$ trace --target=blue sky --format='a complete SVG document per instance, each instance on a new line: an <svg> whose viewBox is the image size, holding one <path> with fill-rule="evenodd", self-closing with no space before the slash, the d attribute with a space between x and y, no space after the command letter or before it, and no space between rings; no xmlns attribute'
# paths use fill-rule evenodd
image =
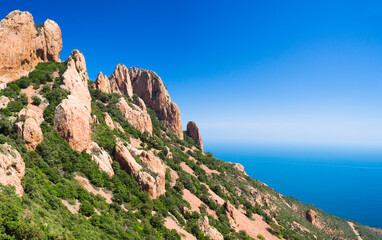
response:
<svg viewBox="0 0 382 240"><path fill-rule="evenodd" d="M66 59L73 48L84 52L90 77L94 80L99 70L109 76L117 63L153 70L161 76L173 99L179 106L184 127L190 119L199 124L205 144L250 144L316 146L382 148L382 3L377 1L108 1L3 1L0 11L1 19L14 9L30 11L38 24L49 18L55 20L62 28L64 45L61 58Z"/></svg>

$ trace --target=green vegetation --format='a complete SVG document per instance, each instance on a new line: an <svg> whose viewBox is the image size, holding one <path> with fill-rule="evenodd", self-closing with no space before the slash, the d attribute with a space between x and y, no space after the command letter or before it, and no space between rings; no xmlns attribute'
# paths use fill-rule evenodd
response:
<svg viewBox="0 0 382 240"><path fill-rule="evenodd" d="M211 153L204 153L197 149L193 151L187 150L197 146L194 141L185 134L184 140L178 139L158 118L154 110L147 108L153 124L153 134L143 133L134 128L122 115L116 104L119 98L125 97L128 103L132 103L134 99L116 94L107 94L91 88L93 82L89 80L89 89L92 99L92 114L99 122L92 124L92 140L114 157L116 137L130 143L130 137L140 139L143 150L155 150L156 154L168 167L166 174L166 193L153 201L138 185L134 178L121 169L117 161L111 163L115 174L111 179L105 172L100 171L96 163L88 153L75 151L69 145L53 128L54 110L70 94L60 88L66 63L62 63L40 63L28 76L8 84L6 88L0 91L0 96L7 96L11 101L7 108L2 109L0 115L0 144L8 143L20 152L26 165L26 172L22 182L24 193L22 199L16 196L13 189L9 187L0 187L0 239L180 239L180 235L174 230L170 230L164 227L165 218L174 217L182 228L200 239L208 239L200 230L196 223L202 216L208 216L210 225L214 227L223 235L225 240L242 239L253 239L243 231L237 232L232 228L224 205L219 205L213 200L210 190L227 202L228 201L238 209L242 208L246 215L250 218L260 215L269 226L269 232L280 238L291 239L357 239L346 221L325 213L313 206L306 205L291 197L285 197L260 182L249 177L232 167L232 165L214 157ZM16 131L13 118L28 103L26 95L21 94L21 90L31 86L50 102L44 112L44 121L41 125L44 138L35 151L27 151L23 138ZM88 179L95 188L102 188L113 194L112 204L107 203L103 197L88 192L76 181L75 176L82 176ZM303 216L308 209L313 209L318 213L326 230L330 229L330 234L309 223ZM186 188L203 202L199 212L191 210L191 205L181 197ZM356 227L364 239L377 239L381 236L357 223ZM106 125L104 117L105 113L109 114L115 123L120 125L123 131L117 128L113 130ZM63 200L74 206L76 202L80 203L78 214L72 214L65 205ZM179 177L173 187L170 169L176 172ZM183 170L180 164L187 164L193 171L194 175ZM33 105L41 105L41 98L33 95ZM210 174L205 171L202 165L219 172ZM213 210L218 218L211 216L207 209ZM265 239L262 234L258 234L257 239Z"/></svg>

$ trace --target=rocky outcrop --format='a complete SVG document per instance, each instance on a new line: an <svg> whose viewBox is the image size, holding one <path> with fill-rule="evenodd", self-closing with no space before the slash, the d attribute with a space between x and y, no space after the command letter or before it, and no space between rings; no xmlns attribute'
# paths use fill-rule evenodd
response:
<svg viewBox="0 0 382 240"><path fill-rule="evenodd" d="M234 168L239 171L244 173L246 176L247 174L245 171L244 166L238 163L227 162L231 164L232 164L233 168Z"/></svg>
<svg viewBox="0 0 382 240"><path fill-rule="evenodd" d="M19 152L6 143L1 145L0 146L0 184L5 185L11 185L15 187L16 193L20 198L23 194L23 188L21 184L21 180L25 173L25 164Z"/></svg>
<svg viewBox="0 0 382 240"><path fill-rule="evenodd" d="M133 96L133 90L130 78L129 71L126 67L126 66L122 64L118 64L115 69L113 73L109 76L110 84L110 86L113 92L120 93L128 96L131 97Z"/></svg>
<svg viewBox="0 0 382 240"><path fill-rule="evenodd" d="M111 165L112 164L112 160L109 154L95 142L91 142L91 143L87 151L92 157L92 160L96 162L98 165L100 170L103 171L105 171L111 178L114 174L114 171Z"/></svg>
<svg viewBox="0 0 382 240"><path fill-rule="evenodd" d="M91 99L88 87L87 80L88 80L85 60L82 54L78 50L74 50L69 58L66 69L62 77L63 79L63 85L60 87L70 92L70 95L65 99L56 107L54 117L54 127L64 139L68 141L71 147L76 150L81 151L85 150L89 146L91 139L91 130L90 126L91 122Z"/></svg>
<svg viewBox="0 0 382 240"><path fill-rule="evenodd" d="M317 214L314 210L310 209L306 212L306 218L311 224L315 225L316 223L317 218Z"/></svg>
<svg viewBox="0 0 382 240"><path fill-rule="evenodd" d="M99 89L102 93L103 92L110 94L111 92L110 82L106 75L103 75L101 71L98 75L96 80L93 86L91 86L95 89Z"/></svg>
<svg viewBox="0 0 382 240"><path fill-rule="evenodd" d="M222 234L215 228L211 226L210 226L208 217L207 216L203 216L205 217L200 218L196 223L199 228L204 234L206 236L213 240L223 240L224 238Z"/></svg>
<svg viewBox="0 0 382 240"><path fill-rule="evenodd" d="M117 106L121 111L126 120L134 127L143 133L143 132L147 131L148 133L152 134L152 124L150 116L147 112L141 110L138 106L132 104L131 103L132 107L128 104L124 98L120 98L118 102L117 101Z"/></svg>
<svg viewBox="0 0 382 240"><path fill-rule="evenodd" d="M165 166L161 160L153 155L152 153L137 149L132 147L128 144L121 141L118 141L116 145L115 155L115 159L120 163L121 168L125 170L129 174L133 176L142 190L149 194L150 197L154 199L165 193ZM142 162L140 163L137 162L136 158Z"/></svg>
<svg viewBox="0 0 382 240"><path fill-rule="evenodd" d="M28 12L22 12L17 10L8 14L0 23L0 84L3 83L11 82L27 74L40 62L53 61L59 61L59 57L62 47L61 31L57 23L51 20L47 20L41 25L36 26L32 15Z"/></svg>
<svg viewBox="0 0 382 240"><path fill-rule="evenodd" d="M37 119L35 120L40 124L44 121L43 116L43 111L37 107L37 109L35 110L28 108L23 108L18 114L18 115L19 120L31 118Z"/></svg>
<svg viewBox="0 0 382 240"><path fill-rule="evenodd" d="M191 121L187 123L187 132L186 130L187 135L191 137L200 148L203 152L203 144L201 135L199 131L199 129L195 122Z"/></svg>
<svg viewBox="0 0 382 240"><path fill-rule="evenodd" d="M237 220L237 216L235 207L228 201L224 204L225 210L226 208L227 215L229 219L229 221L231 225L231 227L235 228L238 227L239 223Z"/></svg>
<svg viewBox="0 0 382 240"><path fill-rule="evenodd" d="M112 130L114 130L116 127L112 119L108 113L106 113L108 112L104 113L104 120L107 126Z"/></svg>
<svg viewBox="0 0 382 240"><path fill-rule="evenodd" d="M30 150L35 150L38 144L42 142L43 138L43 134L41 130L40 126L36 119L32 118L27 118L24 125L23 130L23 137L26 144L26 147Z"/></svg>
<svg viewBox="0 0 382 240"><path fill-rule="evenodd" d="M172 102L166 88L161 79L155 72L148 70L139 69L132 66L129 70L130 77L133 89L133 92L143 99L144 102L156 111L160 120L176 135L183 140L183 133L181 124L180 113L178 106Z"/></svg>
<svg viewBox="0 0 382 240"><path fill-rule="evenodd" d="M9 98L5 96L1 96L0 99L0 109L5 108L7 107L9 102L10 102Z"/></svg>
<svg viewBox="0 0 382 240"><path fill-rule="evenodd" d="M172 102L165 86L157 74L152 71L140 69L132 67L128 70L124 64L118 64L113 72L109 77L109 85L106 81L106 76L99 74L93 88L99 89L104 92L108 93L110 88L110 92L114 92L126 95L131 97L136 93L139 97L135 103L143 112L146 112L146 104L155 110L160 120L176 135L183 140L183 133L181 124L180 113L178 106Z"/></svg>

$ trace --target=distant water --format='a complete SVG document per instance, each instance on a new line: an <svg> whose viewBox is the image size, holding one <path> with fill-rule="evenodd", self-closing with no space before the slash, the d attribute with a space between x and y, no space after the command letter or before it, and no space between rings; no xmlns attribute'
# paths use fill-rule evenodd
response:
<svg viewBox="0 0 382 240"><path fill-rule="evenodd" d="M308 204L312 204L328 213L344 218L356 221L372 227L382 228L382 151L373 151L349 149L311 149L278 147L250 146L228 146L213 144L205 144L205 151L213 152L214 156L223 160L243 164L247 173L252 177L259 180L286 196L292 196Z"/></svg>

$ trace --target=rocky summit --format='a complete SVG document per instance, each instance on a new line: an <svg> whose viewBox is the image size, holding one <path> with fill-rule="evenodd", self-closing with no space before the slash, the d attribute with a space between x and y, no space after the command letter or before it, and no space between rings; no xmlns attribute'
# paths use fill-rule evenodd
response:
<svg viewBox="0 0 382 240"><path fill-rule="evenodd" d="M80 50L73 50L64 62L59 59L62 44L60 27L53 21L48 19L41 25L35 25L32 15L28 12L14 11L7 15L0 23L0 239L239 239L382 239L382 234L378 230L328 214L313 206L305 204L292 197L286 197L264 184L247 175L242 165L223 161L204 151L201 133L195 122L189 121L185 132L182 128L179 108L171 99L162 79L153 71L118 64L110 76L103 75L101 68L95 81L89 80L85 56Z"/></svg>
<svg viewBox="0 0 382 240"><path fill-rule="evenodd" d="M36 25L32 16L29 12L22 12L17 10L8 14L0 23L0 84L8 83L28 74L39 62L54 61L59 61L59 55L62 49L62 44L61 31L57 23L49 19L40 25Z"/></svg>

